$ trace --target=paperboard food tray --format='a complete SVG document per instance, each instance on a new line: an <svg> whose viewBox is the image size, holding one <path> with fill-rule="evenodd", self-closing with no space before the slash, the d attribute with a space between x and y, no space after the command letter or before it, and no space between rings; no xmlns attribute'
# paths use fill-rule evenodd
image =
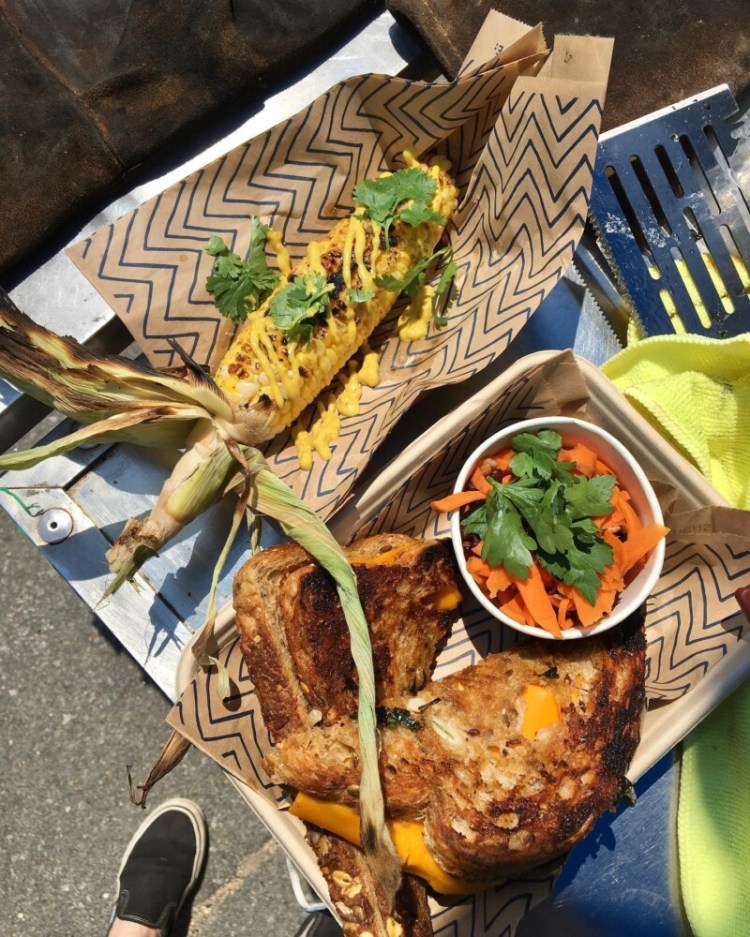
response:
<svg viewBox="0 0 750 937"><path fill-rule="evenodd" d="M750 674L750 648L745 638L749 626L733 597L736 587L750 582L750 542L736 543L737 531L748 531L746 512L733 511L704 478L647 423L595 366L569 352L540 352L521 359L408 446L371 484L359 491L330 524L337 538L343 542L388 529L426 537L449 536L448 520L430 509L430 501L450 491L461 463L483 438L503 425L528 417L555 413L588 419L613 433L631 450L656 488L670 526L664 572L647 605L647 695L650 707L644 715L642 737L628 776L635 782ZM301 823L281 809L284 796L266 780L260 762L268 739L257 712L218 713L207 675L196 674L189 647L183 652L177 674L177 692L181 700L169 721L226 769L244 797L314 889L325 901L328 893L313 854L305 842ZM468 603L435 669L438 678L516 640L481 609ZM498 889L493 928L498 924L497 914L512 904L514 888L533 904L550 889L550 874L541 871ZM219 618L217 636L228 660L237 656L232 608L225 608ZM473 897L451 905L450 916L460 933L478 935L477 924L460 926L472 916ZM240 747L228 745L227 723L234 718L243 741ZM223 725L218 746L202 726L209 722ZM191 707L193 700L208 700L209 715ZM434 906L444 927L446 907ZM720 526L731 519L728 534Z"/></svg>
<svg viewBox="0 0 750 937"><path fill-rule="evenodd" d="M355 185L403 165L404 146L423 156L439 153L450 160L461 203L451 220L449 236L457 271L448 329L432 329L429 337L402 342L394 327L398 308L368 337L369 347L379 352L379 384L363 389L358 415L347 418L344 438L329 460L316 459L308 472L298 472L293 426L263 446L272 469L326 520L343 504L377 446L422 391L467 379L499 355L568 269L585 222L613 40L594 36L556 36L550 53L540 24L529 26L491 10L472 46L465 67L455 81L419 82L400 76L364 74L339 82L294 114L204 165L68 249L68 255L122 320L151 363L163 368L182 363L173 340L196 362L214 372L229 344L234 326L217 308L205 285L214 261L205 249L209 236L219 234L234 251L244 256L250 237L249 215L257 215L280 233L293 265L305 257L310 242L327 236L332 224L350 213ZM295 420L309 430L318 413L313 405Z"/></svg>

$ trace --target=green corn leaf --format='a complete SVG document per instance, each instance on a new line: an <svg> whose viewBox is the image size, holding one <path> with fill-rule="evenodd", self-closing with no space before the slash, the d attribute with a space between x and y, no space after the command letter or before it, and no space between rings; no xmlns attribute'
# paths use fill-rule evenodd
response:
<svg viewBox="0 0 750 937"><path fill-rule="evenodd" d="M400 864L385 823L385 808L378 767L377 720L375 705L375 678L369 629L358 593L355 573L342 549L325 524L293 491L272 472L259 452L249 447L241 447L246 463L245 469L253 479L248 502L253 509L275 519L288 537L305 549L332 577L335 583L349 631L352 656L357 670L359 690L357 716L362 770L360 792L361 839L387 900L391 903L400 884Z"/></svg>
<svg viewBox="0 0 750 937"><path fill-rule="evenodd" d="M170 407L159 407L158 415L152 410L132 410L119 413L90 425L86 426L46 444L29 449L10 452L0 455L0 470L20 470L32 467L51 457L64 454L85 443L96 443L120 441L136 441L142 445L168 446L170 442L183 445L195 421L206 415L201 407L176 406Z"/></svg>

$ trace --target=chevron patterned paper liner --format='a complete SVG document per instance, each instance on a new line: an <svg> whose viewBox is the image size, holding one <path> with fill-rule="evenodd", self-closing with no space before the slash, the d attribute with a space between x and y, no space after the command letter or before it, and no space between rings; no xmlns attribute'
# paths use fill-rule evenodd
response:
<svg viewBox="0 0 750 937"><path fill-rule="evenodd" d="M392 488L385 479L381 491L361 493L334 529L342 541L382 531L397 531L428 538L450 536L447 519L431 510L430 502L450 491L463 460L491 433L514 421L550 413L582 417L603 426L629 447L660 493L666 523L672 526L663 574L647 605L647 695L650 703L664 700L677 707L689 691L699 691L701 678L720 660L740 649L747 639L748 624L734 600L735 588L750 581L750 514L726 507L698 472L664 442L596 368L569 352L531 355L538 362L525 371L523 359L510 376L498 378L437 427L441 444L430 450L428 433L388 469L397 482ZM167 722L260 796L283 806L284 794L269 783L261 762L271 744L230 622L222 655L233 681L232 697L225 703L218 699L213 675L199 674L188 683ZM435 932L446 928L457 937L486 937L512 933L521 915L550 891L554 873L540 869L534 874L472 898L431 902ZM469 598L434 671L438 679L514 642L517 633L507 631ZM300 825L289 824L290 817L277 811L272 816L285 817L276 833L293 858L308 850ZM324 894L322 878L314 885ZM419 468L409 475L407 468L415 464ZM654 761L667 752L656 752Z"/></svg>
<svg viewBox="0 0 750 937"><path fill-rule="evenodd" d="M541 31L493 12L487 20L461 76L452 83L424 83L380 75L363 75L336 85L295 116L213 162L70 249L68 254L122 319L155 366L179 364L166 340L173 337L199 363L215 362L228 343L227 326L204 289L213 261L204 249L210 235L219 234L242 255L247 247L251 212L281 230L293 260L302 257L309 241L326 234L334 222L351 210L354 184L385 169L397 167L405 146L420 154L436 149L450 156L461 188L462 202L449 234L459 269L457 294L446 327L419 341L403 342L394 334L395 313L377 329L369 344L380 351L381 382L376 389L364 388L360 415L342 419L342 432L329 463L317 458L311 472L299 473L290 434L283 434L267 450L276 471L296 488L311 507L328 517L340 505L375 448L422 390L471 377L500 354L568 268L585 221L611 52L610 39L559 37L549 58ZM315 414L311 410L301 421L309 424Z"/></svg>

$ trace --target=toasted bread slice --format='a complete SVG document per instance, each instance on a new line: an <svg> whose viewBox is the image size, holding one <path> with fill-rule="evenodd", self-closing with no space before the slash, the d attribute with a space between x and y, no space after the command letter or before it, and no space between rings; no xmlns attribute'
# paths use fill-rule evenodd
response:
<svg viewBox="0 0 750 937"><path fill-rule="evenodd" d="M308 840L314 851L327 884L332 902L340 919L345 937L364 937L367 933L375 937L433 937L426 890L422 881L412 875L404 875L401 887L396 897L396 907L394 912L387 908L381 892L376 885L362 851L336 836L308 825Z"/></svg>
<svg viewBox="0 0 750 937"><path fill-rule="evenodd" d="M236 576L234 602L242 650L260 702L266 724L276 745L290 737L309 740L317 738L315 730L346 722L356 731L356 723L351 717L357 707L356 671L349 649L348 631L332 580L302 549L290 543L265 550L249 561ZM445 542L424 542L404 535L378 535L356 543L347 553L355 571L363 607L370 626L379 702L388 696L417 692L429 681L439 647L445 642L454 617L449 610L459 601L458 574L451 551ZM430 937L432 932L424 882L406 874L393 910L388 908L360 849L307 823L309 840L328 885L330 896L347 936L368 933L376 937Z"/></svg>
<svg viewBox="0 0 750 937"><path fill-rule="evenodd" d="M410 711L421 725L414 730L401 725L385 727L381 735L381 770L388 813L393 817L424 820L424 839L437 863L450 875L471 882L493 882L561 855L589 831L598 817L616 802L617 791L638 742L644 695L645 643L640 625L633 622L606 637L572 642L529 641L426 686L415 695L389 698L388 705ZM357 729L344 719L337 724L286 737L266 758L273 779L313 795L355 805L359 774Z"/></svg>
<svg viewBox="0 0 750 937"><path fill-rule="evenodd" d="M234 589L234 605L242 650L257 690L266 724L276 742L294 731L305 731L312 725L330 725L357 710L356 672L350 651L347 626L331 577L295 544L283 544L258 553L237 574ZM402 534L370 536L346 551L356 573L359 593L370 628L379 700L394 694L415 692L430 679L437 651L450 631L453 615L439 606L459 601L458 575L452 554L446 543L420 541Z"/></svg>
<svg viewBox="0 0 750 937"><path fill-rule="evenodd" d="M480 884L505 879L561 855L589 831L598 817L615 802L618 789L638 741L644 696L645 648L641 617L601 637L570 642L528 641L438 681L421 682L446 634L435 600L455 578L447 546L385 536L351 548L375 651L379 704L393 713L408 713L411 717L381 729L381 775L388 813L392 818L422 821L424 839L438 866L452 877ZM297 555L289 554L289 576L267 569L242 571L236 595L238 622L249 667L276 743L265 764L274 781L327 800L357 807L360 770L356 722L350 717L357 703L343 620L331 581Z"/></svg>

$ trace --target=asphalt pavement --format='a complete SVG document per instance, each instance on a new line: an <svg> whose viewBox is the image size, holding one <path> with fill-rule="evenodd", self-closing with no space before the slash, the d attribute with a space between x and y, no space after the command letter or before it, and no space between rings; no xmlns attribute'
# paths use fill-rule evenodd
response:
<svg viewBox="0 0 750 937"><path fill-rule="evenodd" d="M137 781L144 778L170 733L164 720L171 704L11 520L0 509L0 685L3 768L0 777L2 848L0 863L0 933L6 937L95 937L106 933L115 897L115 882L122 852L146 813L128 801L128 765ZM145 812L170 796L190 797L203 807L209 828L209 859L191 909L179 926L183 937L235 937L294 934L307 916L294 897L282 851L217 766L193 749L178 767L152 790Z"/></svg>

